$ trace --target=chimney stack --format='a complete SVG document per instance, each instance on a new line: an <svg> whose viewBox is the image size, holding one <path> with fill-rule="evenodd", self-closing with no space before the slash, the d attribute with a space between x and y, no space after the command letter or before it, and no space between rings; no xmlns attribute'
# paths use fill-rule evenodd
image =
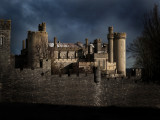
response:
<svg viewBox="0 0 160 120"><path fill-rule="evenodd" d="M54 47L57 48L57 39L58 38L54 37Z"/></svg>
<svg viewBox="0 0 160 120"><path fill-rule="evenodd" d="M88 38L85 39L86 43L86 46L84 47L88 48Z"/></svg>

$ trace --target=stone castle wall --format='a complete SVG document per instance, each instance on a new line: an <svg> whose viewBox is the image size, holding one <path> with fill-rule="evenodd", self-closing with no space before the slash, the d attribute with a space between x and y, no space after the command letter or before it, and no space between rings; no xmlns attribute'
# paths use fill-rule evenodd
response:
<svg viewBox="0 0 160 120"><path fill-rule="evenodd" d="M94 74L79 74L79 76L72 74L69 76L65 74L60 77L59 75L50 75L44 72L43 69L34 69L36 70L26 69L21 70L19 69L14 69L16 70L11 70L10 74L6 75L2 78L3 80L1 86L1 90L0 88L1 93L0 95L2 99L0 100L3 102L10 102L33 103L42 103L46 104L65 105L91 106L104 106L121 105L119 106L128 105L136 105L137 103L136 99L134 98L137 98L137 94L132 95L137 91L137 84L136 84L130 79L108 79L104 77L102 77L100 82L96 83L94 79ZM147 105L147 102L144 104Z"/></svg>
<svg viewBox="0 0 160 120"><path fill-rule="evenodd" d="M94 80L94 74L79 74L79 76L75 75L77 74L71 74L69 77L66 73L60 77L59 75L51 75L45 74L45 73L43 69L34 69L36 70L27 69L19 70L21 69L16 69L10 73L10 75L4 78L2 95L3 101L8 102L14 102L45 103L59 104L72 105L95 106L99 106L103 105L104 107L105 103L104 98L100 97L105 93L102 89L104 89L101 83L96 83Z"/></svg>

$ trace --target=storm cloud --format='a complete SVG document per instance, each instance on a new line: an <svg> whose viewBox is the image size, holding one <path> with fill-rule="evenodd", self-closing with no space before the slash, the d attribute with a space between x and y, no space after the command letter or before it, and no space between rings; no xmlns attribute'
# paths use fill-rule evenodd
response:
<svg viewBox="0 0 160 120"><path fill-rule="evenodd" d="M108 26L114 26L114 31L119 32L127 32L127 44L137 37L141 32L143 28L143 17L145 13L150 11L155 3L159 5L158 0L0 0L0 19L11 19L12 21L11 52L14 54L20 54L22 40L26 39L28 30L35 31L38 29L38 24L43 23L41 22L46 22L47 26L47 31L49 35L49 41L52 42L55 35L59 41L68 43L80 41L82 44L87 37L91 43L95 38L101 38L103 42L108 42L107 40Z"/></svg>

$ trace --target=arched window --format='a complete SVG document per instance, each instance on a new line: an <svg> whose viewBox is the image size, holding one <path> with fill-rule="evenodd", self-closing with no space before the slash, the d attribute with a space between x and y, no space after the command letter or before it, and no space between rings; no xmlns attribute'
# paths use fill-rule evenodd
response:
<svg viewBox="0 0 160 120"><path fill-rule="evenodd" d="M40 68L43 68L43 60L40 60Z"/></svg>

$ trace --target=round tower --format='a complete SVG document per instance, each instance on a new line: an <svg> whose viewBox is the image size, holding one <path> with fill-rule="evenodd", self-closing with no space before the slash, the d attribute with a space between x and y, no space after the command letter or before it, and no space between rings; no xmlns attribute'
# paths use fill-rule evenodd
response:
<svg viewBox="0 0 160 120"><path fill-rule="evenodd" d="M33 32L35 31L28 31L27 43L28 55L28 66L32 67L33 68L37 68L41 67L41 64L43 64L42 61L44 59L48 59L48 34L47 32L43 32L46 28L44 30L44 25L46 24L41 23L43 24L39 24L39 31Z"/></svg>
<svg viewBox="0 0 160 120"><path fill-rule="evenodd" d="M122 75L126 76L126 33L117 33L116 37L117 45L116 53L117 53L116 60L117 64L116 62L117 72L119 74L124 74Z"/></svg>
<svg viewBox="0 0 160 120"><path fill-rule="evenodd" d="M117 32L114 33L113 46L114 46L113 49L113 61L116 62L117 60L117 40L116 35L117 37Z"/></svg>
<svg viewBox="0 0 160 120"><path fill-rule="evenodd" d="M109 53L109 62L113 63L113 42L114 36L113 31L113 27L109 27L108 29L109 33L107 37L108 37Z"/></svg>

